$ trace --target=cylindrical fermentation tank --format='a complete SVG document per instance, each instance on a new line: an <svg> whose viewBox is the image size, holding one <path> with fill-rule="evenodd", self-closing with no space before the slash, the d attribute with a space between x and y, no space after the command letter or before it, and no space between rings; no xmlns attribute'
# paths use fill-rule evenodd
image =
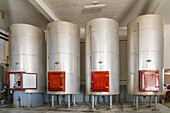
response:
<svg viewBox="0 0 170 113"><path fill-rule="evenodd" d="M86 25L86 93L90 95L112 95L119 94L119 39L118 32L119 26L117 22L111 19L107 18L99 18L89 21Z"/></svg>
<svg viewBox="0 0 170 113"><path fill-rule="evenodd" d="M5 59L5 40L1 39L0 40L0 91L3 86L5 81L4 79L5 77L4 69Z"/></svg>
<svg viewBox="0 0 170 113"><path fill-rule="evenodd" d="M1 39L0 40L0 65L4 65L5 63L5 40Z"/></svg>
<svg viewBox="0 0 170 113"><path fill-rule="evenodd" d="M10 53L9 60L10 58L9 65L9 71L12 72L20 72L37 73L37 89L35 90L25 90L25 93L41 93L45 91L45 60L45 36L43 31L39 28L31 25L25 24L12 24L10 28L10 40L9 45Z"/></svg>
<svg viewBox="0 0 170 113"><path fill-rule="evenodd" d="M50 94L59 95L74 94L78 94L80 91L80 28L76 25L75 24L63 21L56 21L48 24L47 29L47 56L48 58L47 65L48 77L47 75L48 86L47 93Z"/></svg>
<svg viewBox="0 0 170 113"><path fill-rule="evenodd" d="M0 92L2 88L4 84L4 74L5 76L4 70L4 66L2 65L0 65ZM0 98L2 98L2 94L0 93Z"/></svg>
<svg viewBox="0 0 170 113"><path fill-rule="evenodd" d="M33 105L35 105L40 102L43 101L42 99L38 100L42 95L40 97L39 94L33 95L35 93L41 93L45 92L45 78L46 70L45 66L46 62L45 47L45 35L43 31L39 28L31 25L25 24L14 24L10 26L10 31L9 50L10 48L9 57L9 72L17 72L36 73L37 75L37 82L36 80L37 88L35 89L28 89L24 90L24 94L25 93L28 93L32 94L32 98L35 98L32 101L28 100L29 101L33 103ZM20 95L19 94L23 93L23 92L17 93L20 91L14 91L14 102L18 103L18 98L22 99L26 101L30 98L26 98L27 95L26 94L24 98L23 95L18 96ZM22 100L21 102L24 106L24 102Z"/></svg>
<svg viewBox="0 0 170 113"><path fill-rule="evenodd" d="M128 94L148 96L155 95L163 95L164 75L163 61L164 57L164 39L163 32L164 26L163 19L161 16L157 15L144 15L135 18L128 23L128 53L127 51L128 59L128 82L127 86Z"/></svg>

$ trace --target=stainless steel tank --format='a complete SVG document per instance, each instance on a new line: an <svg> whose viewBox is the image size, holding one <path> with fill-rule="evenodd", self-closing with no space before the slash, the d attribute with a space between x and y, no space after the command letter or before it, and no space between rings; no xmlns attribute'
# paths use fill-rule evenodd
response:
<svg viewBox="0 0 170 113"><path fill-rule="evenodd" d="M10 48L9 57L9 72L22 72L33 73L37 73L37 89L25 90L25 93L43 93L45 90L45 80L46 68L45 64L46 60L45 55L45 36L43 31L39 28L31 25L25 24L14 24L10 26L10 33L9 50Z"/></svg>
<svg viewBox="0 0 170 113"><path fill-rule="evenodd" d="M48 24L47 29L47 71L48 73L53 72L65 72L65 79L63 83L65 86L65 91L54 91L48 90L51 87L47 84L48 87L47 90L48 95L49 94L63 95L68 94L76 94L80 92L80 28L76 25L68 22L62 21L56 21ZM48 82L54 82L48 80L49 79L47 75Z"/></svg>
<svg viewBox="0 0 170 113"><path fill-rule="evenodd" d="M4 81L4 74L5 76L4 71L4 66L2 65L0 65L0 91L1 92L2 87L3 89ZM0 99L2 96L2 94L0 93Z"/></svg>
<svg viewBox="0 0 170 113"><path fill-rule="evenodd" d="M5 63L5 40L1 39L0 40L0 65L4 65Z"/></svg>
<svg viewBox="0 0 170 113"><path fill-rule="evenodd" d="M156 95L161 95L163 94L164 74L164 69L163 65L164 61L164 39L163 32L164 26L163 19L161 16L157 15L153 15L149 14L151 15L146 15L137 17L129 22L128 25L128 47L127 45L128 51L127 53L128 57L128 80L127 89L129 94L138 95L143 95L147 96ZM155 80L156 79L153 79L147 78L147 74L149 75L153 74L153 77L157 77L156 80L155 84L157 84L158 85L151 87L150 85L155 82L151 82ZM140 74L141 71L150 72L156 71L155 70L159 73L156 74L154 73L146 73L146 75ZM151 90L145 91L148 89L141 91L140 88L141 87L145 86L144 87L146 88L150 86ZM157 91L151 91L155 88L157 88ZM139 86L140 82L142 82L141 84L144 85L142 86ZM144 83L145 80L146 83Z"/></svg>
<svg viewBox="0 0 170 113"><path fill-rule="evenodd" d="M119 94L119 39L118 32L119 26L117 22L111 19L105 18L98 18L90 21L86 24L86 54L85 52L86 58L86 93L90 95L112 95ZM92 76L92 72L100 72L104 73L107 72L107 75L104 75L109 77L108 84L110 84L106 87L110 90L104 91L92 91L92 82L95 83L95 81L93 81L91 80ZM102 82L102 78L100 77L96 81L99 81L99 84Z"/></svg>
<svg viewBox="0 0 170 113"><path fill-rule="evenodd" d="M5 72L4 68L5 62L5 40L1 39L0 40L0 92L2 87L3 87L4 83L6 83L5 80ZM0 95L1 97L1 93Z"/></svg>

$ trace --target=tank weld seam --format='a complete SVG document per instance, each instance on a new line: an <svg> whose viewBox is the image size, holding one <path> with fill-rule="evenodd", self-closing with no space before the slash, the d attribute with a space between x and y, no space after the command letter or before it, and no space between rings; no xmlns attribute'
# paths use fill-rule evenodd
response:
<svg viewBox="0 0 170 113"><path fill-rule="evenodd" d="M45 57L41 56L34 55L30 54L18 54L16 55L14 54L9 56L21 56L19 55L31 56L39 57L45 59Z"/></svg>
<svg viewBox="0 0 170 113"><path fill-rule="evenodd" d="M128 52L128 56L130 54L137 54L139 52L145 52L146 54L146 52L150 53L148 52L157 53L165 53L162 51L150 50L146 50L148 51L140 51L132 52Z"/></svg>
<svg viewBox="0 0 170 113"><path fill-rule="evenodd" d="M55 52L57 53L50 53L50 55L60 54L64 54L73 55L80 56L79 53L65 53L61 52L63 53L59 52Z"/></svg>
<svg viewBox="0 0 170 113"><path fill-rule="evenodd" d="M154 29L158 30L163 31L163 29L153 28L141 28L143 29L139 29L139 31L147 29L153 29L156 30ZM136 30L129 30L130 33L134 32L138 32L138 29L134 29Z"/></svg>
<svg viewBox="0 0 170 113"><path fill-rule="evenodd" d="M23 38L23 35L24 35L24 39L27 38L31 39L31 38L36 38L36 39L43 40L43 38L40 38L40 36L38 37L33 35L28 35L28 34L16 34L14 35L14 34L10 34L10 37L16 37L17 36L17 38ZM18 37L18 36L22 36L22 37ZM15 38L12 38L12 39L15 39ZM44 39L44 42L45 42L45 39ZM30 38L30 37L32 37ZM42 37L43 37L43 36Z"/></svg>
<svg viewBox="0 0 170 113"><path fill-rule="evenodd" d="M95 30L92 30L85 33L87 36L87 34L91 34L91 32L102 31L114 32L116 34L120 33L117 31L117 32L113 30L102 30L104 29L98 30L99 29Z"/></svg>
<svg viewBox="0 0 170 113"><path fill-rule="evenodd" d="M55 32L50 31L51 34L58 34L58 33L62 33L62 34L71 34L75 36L79 35L80 33L77 32L77 33L71 33L71 32L60 32L58 31L57 32L55 31ZM50 38L55 38L56 39L55 35L54 37L52 36ZM77 38L77 37L73 37L73 38ZM70 37L70 36L69 37ZM79 37L79 36L78 36ZM79 38L78 38L79 39Z"/></svg>
<svg viewBox="0 0 170 113"><path fill-rule="evenodd" d="M92 52L92 54L95 53L107 53L118 54L118 52L106 51L98 51L96 52ZM90 52L87 52L86 55L90 54Z"/></svg>

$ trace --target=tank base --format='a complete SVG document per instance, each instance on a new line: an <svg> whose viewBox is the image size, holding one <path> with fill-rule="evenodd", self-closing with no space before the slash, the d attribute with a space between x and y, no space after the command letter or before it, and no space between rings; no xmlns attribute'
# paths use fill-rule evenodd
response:
<svg viewBox="0 0 170 113"><path fill-rule="evenodd" d="M44 104L43 99L43 94L41 93L34 93L36 94L29 93L25 93L25 91L14 91L13 94L13 104L18 107L32 107L39 106Z"/></svg>

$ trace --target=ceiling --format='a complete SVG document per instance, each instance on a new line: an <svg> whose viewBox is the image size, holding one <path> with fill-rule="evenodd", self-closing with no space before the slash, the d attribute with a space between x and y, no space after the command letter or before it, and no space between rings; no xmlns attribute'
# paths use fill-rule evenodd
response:
<svg viewBox="0 0 170 113"><path fill-rule="evenodd" d="M96 2L96 0L4 0L0 0L0 29L7 31L10 25L16 23L25 23L34 25L39 27L45 30L46 29L46 25L51 21L61 20L68 21L74 23L78 25L82 28L84 28L84 25L90 20L94 18L98 18L103 17L111 18L117 21L121 27L125 27L130 20L135 17L144 14L158 14L162 15L165 19L165 24L170 24L170 0L97 0L98 4L104 4L106 5L102 7L98 7L84 8L84 6L92 5L94 1Z"/></svg>
<svg viewBox="0 0 170 113"><path fill-rule="evenodd" d="M43 28L41 29L45 29L46 26L49 21L37 10L36 9L28 0L0 0L0 8L3 12L4 13L4 17L3 19L1 14L0 17L0 29L7 31L10 25L12 24L19 23L23 23L30 24Z"/></svg>

